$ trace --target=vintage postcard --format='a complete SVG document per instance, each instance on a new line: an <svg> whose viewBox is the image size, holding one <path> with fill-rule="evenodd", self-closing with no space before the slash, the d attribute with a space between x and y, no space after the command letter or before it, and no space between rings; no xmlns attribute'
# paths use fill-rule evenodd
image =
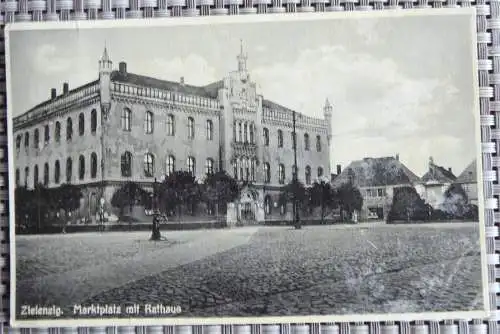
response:
<svg viewBox="0 0 500 334"><path fill-rule="evenodd" d="M269 323L484 318L489 308L485 270L483 204L474 10L468 9L393 12L288 15L31 24L10 25L7 30L8 101L10 157L12 324L26 327L75 325Z"/></svg>

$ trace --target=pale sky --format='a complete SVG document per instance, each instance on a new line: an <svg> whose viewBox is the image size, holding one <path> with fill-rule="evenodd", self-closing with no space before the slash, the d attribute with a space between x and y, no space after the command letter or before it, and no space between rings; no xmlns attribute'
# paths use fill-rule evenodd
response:
<svg viewBox="0 0 500 334"><path fill-rule="evenodd" d="M475 130L474 103L472 65L473 47L469 17L465 15L419 16L307 21L270 22L134 28L110 28L46 31L11 31L12 87L12 115L18 115L48 98L52 87L61 91L63 82L67 81L71 89L98 78L98 62L105 44L116 69L119 61L126 61L129 72L176 81L183 75L187 84L202 85L221 79L237 66L236 59L242 38L248 57L248 68L261 94L266 98L308 115L323 117L322 107L327 97L334 105L332 126L333 134L331 155L332 171L337 163L346 166L351 160L399 154L400 160L419 176L426 172L429 155L433 156L435 163L452 168L457 176L476 156Z"/></svg>

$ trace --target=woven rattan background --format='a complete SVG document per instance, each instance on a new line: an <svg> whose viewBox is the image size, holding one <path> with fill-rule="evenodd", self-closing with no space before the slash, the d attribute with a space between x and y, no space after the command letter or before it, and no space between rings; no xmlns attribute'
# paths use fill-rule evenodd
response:
<svg viewBox="0 0 500 334"><path fill-rule="evenodd" d="M354 323L279 325L217 326L160 326L47 329L13 329L8 327L9 306L9 288L8 183L5 60L3 31L0 35L0 180L0 213L2 265L2 294L0 320L0 333L112 333L219 334L395 334L399 333L406 334L465 334L500 333L500 253L500 214L498 200L500 193L499 179L500 175L500 0L459 1L455 0L385 0L379 1L365 0L101 0L13 0L0 2L0 25L23 21L40 21L145 18L174 16L264 14L268 13L317 12L339 11L434 8L475 7L477 11L477 39L482 143L484 178L489 287L491 306L496 309L488 319L478 319L471 322L460 320L440 322Z"/></svg>

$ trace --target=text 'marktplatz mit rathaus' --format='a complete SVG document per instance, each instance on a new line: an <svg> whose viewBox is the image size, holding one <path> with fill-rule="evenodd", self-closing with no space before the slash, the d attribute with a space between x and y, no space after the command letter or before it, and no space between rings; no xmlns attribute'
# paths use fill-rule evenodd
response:
<svg viewBox="0 0 500 334"><path fill-rule="evenodd" d="M247 67L247 56L242 49L237 58L237 68L221 80L201 87L189 85L181 78L179 82L165 81L128 72L126 63L122 62L115 69L106 49L98 63L98 79L70 91L68 83L63 83L63 90L59 95L56 89L51 89L49 99L14 119L16 185L31 188L40 183L47 187L56 187L67 182L81 187L84 194L78 216L89 221L94 221L101 205L109 216L116 210L110 204L114 191L129 181L136 182L146 189L151 189L154 182L177 170L189 171L200 181L208 174L222 169L247 185L240 196L250 200L240 202L238 217L245 211L245 217L255 223L282 216L286 208L277 209L281 189L292 180L294 167L293 134L293 111L277 103L264 99L251 79ZM330 151L332 107L327 99L323 109L324 119L315 118L296 112L296 122L298 179L307 186L320 177L330 178ZM207 206L200 214L211 214Z"/></svg>

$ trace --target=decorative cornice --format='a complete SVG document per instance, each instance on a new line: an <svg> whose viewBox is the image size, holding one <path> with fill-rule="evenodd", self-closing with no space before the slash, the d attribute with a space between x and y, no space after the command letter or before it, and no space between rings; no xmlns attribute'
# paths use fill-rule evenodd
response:
<svg viewBox="0 0 500 334"><path fill-rule="evenodd" d="M153 109L157 108L162 109L168 109L168 111L173 113L180 112L192 114L199 114L212 116L216 117L220 115L220 110L206 107L181 104L167 100L163 100L154 98L146 98L142 96L127 94L118 93L114 92L112 96L112 100L126 104L131 105L136 104L145 106L147 108Z"/></svg>
<svg viewBox="0 0 500 334"><path fill-rule="evenodd" d="M14 132L24 129L33 125L39 124L47 120L52 119L57 117L61 117L71 112L97 103L100 101L100 97L98 93L94 93L94 94L84 97L70 104L63 105L58 108L46 113L42 113L42 116L34 117L23 122L18 122L18 124L14 124Z"/></svg>

